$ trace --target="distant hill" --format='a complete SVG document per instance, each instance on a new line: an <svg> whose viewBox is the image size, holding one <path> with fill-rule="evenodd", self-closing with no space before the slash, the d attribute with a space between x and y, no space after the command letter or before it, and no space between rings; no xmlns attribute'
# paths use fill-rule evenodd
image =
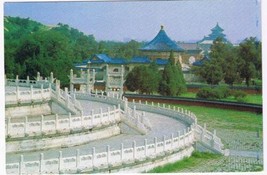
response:
<svg viewBox="0 0 267 175"><path fill-rule="evenodd" d="M72 67L73 69L73 64L89 58L94 54L101 53L106 54L112 57L124 58L126 59L138 55L139 49L143 43L132 40L128 42L117 42L103 41L97 42L93 35L87 35L77 29L71 27L66 24L59 23L56 25L50 25L48 26L32 20L28 18L5 16L4 19L4 36L5 40L4 44L5 64L5 74L10 78L14 78L17 74L22 78L26 78L26 76L35 77L38 70L43 76L49 76L49 72L53 72L56 77L62 80L62 84L67 85L69 81L67 75Z"/></svg>
<svg viewBox="0 0 267 175"><path fill-rule="evenodd" d="M5 39L18 39L32 33L42 30L47 30L50 29L46 26L40 23L29 19L30 18L25 18L15 17L5 16L4 19L4 25Z"/></svg>

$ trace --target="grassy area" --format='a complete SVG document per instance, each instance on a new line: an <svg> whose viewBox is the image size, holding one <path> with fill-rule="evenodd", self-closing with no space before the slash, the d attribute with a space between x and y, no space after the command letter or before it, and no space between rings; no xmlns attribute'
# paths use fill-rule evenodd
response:
<svg viewBox="0 0 267 175"><path fill-rule="evenodd" d="M200 125L207 124L207 129L211 131L216 128L217 132L217 135L221 138L225 148L235 150L240 150L257 151L262 152L263 148L262 146L263 138L263 125L262 114L258 114L247 112L231 110L197 106L177 105L178 106L191 111L197 116L198 122ZM194 152L194 154L190 157L177 162L160 167L156 167L148 173L161 173L190 172L216 172L253 171L262 171L263 167L262 164L253 164L239 163L245 167L249 167L249 169L240 169L241 165L240 167L231 166L236 162L236 157L227 157L209 153L204 153ZM259 132L259 137L257 137L257 132Z"/></svg>
<svg viewBox="0 0 267 175"><path fill-rule="evenodd" d="M245 102L248 103L258 104L262 104L262 95L260 94L247 94L247 96L245 98ZM187 92L181 95L180 96L180 97L195 98L196 98L196 93L191 92ZM232 96L229 97L221 100L225 101L229 101L236 102L238 101Z"/></svg>
<svg viewBox="0 0 267 175"><path fill-rule="evenodd" d="M148 172L149 173L161 173L174 172L187 168L194 166L195 166L201 162L203 162L209 160L213 160L221 157L221 155L209 153L206 153L194 152L191 157L187 158L184 158L183 160L175 162L176 163L171 163L164 166L157 167Z"/></svg>
<svg viewBox="0 0 267 175"><path fill-rule="evenodd" d="M263 126L262 125L262 114L259 114L248 112L239 111L222 109L206 107L196 106L178 105L178 106L191 111L197 116L198 122L199 123L203 125L205 122L209 126L213 128L233 129L234 128L239 130L252 131L257 131L262 130Z"/></svg>

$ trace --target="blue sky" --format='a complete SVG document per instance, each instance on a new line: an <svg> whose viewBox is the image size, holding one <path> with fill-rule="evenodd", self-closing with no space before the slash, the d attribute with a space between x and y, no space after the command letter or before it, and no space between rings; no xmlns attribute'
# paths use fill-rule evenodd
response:
<svg viewBox="0 0 267 175"><path fill-rule="evenodd" d="M159 32L160 25L164 25L165 30L172 39L178 41L188 41L201 40L204 35L210 34L210 29L214 27L217 22L225 30L224 32L229 40L234 43L251 36L255 36L260 38L261 19L260 18L260 4L259 0L197 0L193 1L157 1L113 2L44 2L18 3L12 2L4 4L4 16L17 16L27 18L27 17L47 25L55 25L58 23L63 23L75 28L87 34L93 34L97 40L113 40L122 41L126 39L134 39L140 41L144 40L149 41ZM258 26L256 25L258 20Z"/></svg>

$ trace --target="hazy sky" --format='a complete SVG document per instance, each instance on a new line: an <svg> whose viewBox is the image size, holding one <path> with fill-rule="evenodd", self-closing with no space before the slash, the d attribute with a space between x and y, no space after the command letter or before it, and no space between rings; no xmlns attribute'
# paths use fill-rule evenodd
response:
<svg viewBox="0 0 267 175"><path fill-rule="evenodd" d="M225 30L224 32L229 40L234 43L247 37L254 36L260 38L261 19L260 14L260 0L197 0L193 1L157 1L113 2L44 2L18 3L12 2L4 4L4 16L17 16L32 19L47 25L55 25L59 23L64 23L87 34L93 34L97 40L118 40L122 41L126 39L135 39L139 41L145 40L146 41L153 39L160 29L160 25L164 25L165 30L170 37L174 40L181 41L201 40L204 35L210 34L210 29L214 27L217 22Z"/></svg>

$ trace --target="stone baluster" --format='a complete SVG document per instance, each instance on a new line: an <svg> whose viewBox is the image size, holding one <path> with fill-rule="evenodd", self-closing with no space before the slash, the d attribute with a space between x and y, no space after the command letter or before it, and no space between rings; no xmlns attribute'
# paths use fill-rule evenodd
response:
<svg viewBox="0 0 267 175"><path fill-rule="evenodd" d="M154 102L152 100L151 105L154 106Z"/></svg>
<svg viewBox="0 0 267 175"><path fill-rule="evenodd" d="M133 114L132 114L134 118L137 117L136 114L136 106L134 106L133 109ZM138 122L138 119L137 120Z"/></svg>
<svg viewBox="0 0 267 175"><path fill-rule="evenodd" d="M26 136L28 129L28 118L29 117L25 116L25 122L24 126L25 124L24 129L24 133Z"/></svg>
<svg viewBox="0 0 267 175"><path fill-rule="evenodd" d="M63 165L62 151L59 151L59 155L58 160L59 164L58 165L58 169L59 173L62 173Z"/></svg>
<svg viewBox="0 0 267 175"><path fill-rule="evenodd" d="M91 112L91 123L93 127L94 124L94 109L92 109Z"/></svg>
<svg viewBox="0 0 267 175"><path fill-rule="evenodd" d="M133 98L132 103L135 104L135 99L134 100Z"/></svg>
<svg viewBox="0 0 267 175"><path fill-rule="evenodd" d="M72 126L71 122L72 123L71 117L72 117L71 113L70 112L68 118L69 116L69 128L70 130Z"/></svg>
<svg viewBox="0 0 267 175"><path fill-rule="evenodd" d="M206 123L204 123L204 125L201 135L201 140L204 141L204 138L206 134Z"/></svg>
<svg viewBox="0 0 267 175"><path fill-rule="evenodd" d="M78 149L76 149L76 168L78 169L80 165L80 150Z"/></svg>
<svg viewBox="0 0 267 175"><path fill-rule="evenodd" d="M144 145L145 151L144 149L145 154L144 152L146 158L147 156L147 139L145 139L144 141Z"/></svg>
<svg viewBox="0 0 267 175"><path fill-rule="evenodd" d="M16 86L16 97L18 104L20 100L20 95L19 86Z"/></svg>
<svg viewBox="0 0 267 175"><path fill-rule="evenodd" d="M127 113L128 105L128 101L126 97L124 100L124 112Z"/></svg>
<svg viewBox="0 0 267 175"><path fill-rule="evenodd" d="M58 114L55 114L55 129L56 131L59 130L58 123Z"/></svg>
<svg viewBox="0 0 267 175"><path fill-rule="evenodd" d="M180 143L181 135L180 131L178 131L178 149L180 147Z"/></svg>
<svg viewBox="0 0 267 175"><path fill-rule="evenodd" d="M173 147L174 139L174 135L175 134L171 133L171 150L173 150L173 149L174 145Z"/></svg>
<svg viewBox="0 0 267 175"><path fill-rule="evenodd" d="M104 109L100 108L100 124L102 124L103 120L103 110Z"/></svg>
<svg viewBox="0 0 267 175"><path fill-rule="evenodd" d="M173 106L173 111L176 111L176 106Z"/></svg>
<svg viewBox="0 0 267 175"><path fill-rule="evenodd" d="M7 133L6 134L8 135L10 131L11 123L11 119L12 118L8 117L7 122Z"/></svg>
<svg viewBox="0 0 267 175"><path fill-rule="evenodd" d="M98 91L99 90L95 89L95 94L97 98L98 92Z"/></svg>
<svg viewBox="0 0 267 175"><path fill-rule="evenodd" d="M168 109L171 109L171 107L172 106L168 105Z"/></svg>
<svg viewBox="0 0 267 175"><path fill-rule="evenodd" d="M184 129L183 132L183 145L185 148L186 144L186 129Z"/></svg>
<svg viewBox="0 0 267 175"><path fill-rule="evenodd" d="M40 130L41 134L43 131L44 120L44 116L42 115L41 116Z"/></svg>
<svg viewBox="0 0 267 175"><path fill-rule="evenodd" d="M31 84L30 89L30 96L32 102L33 100L33 86Z"/></svg>
<svg viewBox="0 0 267 175"><path fill-rule="evenodd" d="M24 156L22 155L20 155L19 169L19 174L21 175L25 173L25 167L24 160Z"/></svg>
<svg viewBox="0 0 267 175"><path fill-rule="evenodd" d="M154 153L157 154L157 137L154 137L154 141L155 149Z"/></svg>
<svg viewBox="0 0 267 175"><path fill-rule="evenodd" d="M110 123L111 122L110 111L110 107L106 108L108 109L108 122Z"/></svg>
<svg viewBox="0 0 267 175"><path fill-rule="evenodd" d="M52 73L51 71L50 76L50 83L53 83L54 81L53 71Z"/></svg>
<svg viewBox="0 0 267 175"><path fill-rule="evenodd" d="M125 144L121 143L121 149L120 147L121 151L121 154L120 159L121 157L121 162L123 162L124 156L124 145Z"/></svg>
<svg viewBox="0 0 267 175"><path fill-rule="evenodd" d="M133 158L135 161L136 157L136 141L133 141L133 145L132 143L133 147Z"/></svg>
<svg viewBox="0 0 267 175"><path fill-rule="evenodd" d="M106 147L107 160L107 164L111 163L110 162L110 146L108 144Z"/></svg>
<svg viewBox="0 0 267 175"><path fill-rule="evenodd" d="M69 102L68 89L69 88L65 87L64 92L64 97L66 101L66 105L69 106Z"/></svg>
<svg viewBox="0 0 267 175"><path fill-rule="evenodd" d="M94 168L95 164L96 153L95 152L95 147L93 147L92 150L92 168Z"/></svg>
<svg viewBox="0 0 267 175"><path fill-rule="evenodd" d="M28 75L26 79L26 84L29 85L30 84L30 80Z"/></svg>
<svg viewBox="0 0 267 175"><path fill-rule="evenodd" d="M86 80L86 91L87 93L90 92L90 71L91 70L87 69Z"/></svg>
<svg viewBox="0 0 267 175"><path fill-rule="evenodd" d="M15 79L16 85L17 87L19 83L19 79L17 74L16 77L16 81Z"/></svg>
<svg viewBox="0 0 267 175"><path fill-rule="evenodd" d="M40 72L37 72L37 76L36 80L39 81L40 81L41 77L40 76Z"/></svg>
<svg viewBox="0 0 267 175"><path fill-rule="evenodd" d="M39 166L39 174L43 174L44 168L44 157L43 153L40 153Z"/></svg>
<svg viewBox="0 0 267 175"><path fill-rule="evenodd" d="M163 103L163 108L165 108L165 103Z"/></svg>
<svg viewBox="0 0 267 175"><path fill-rule="evenodd" d="M160 106L160 103L158 101L157 105L159 109Z"/></svg>
<svg viewBox="0 0 267 175"><path fill-rule="evenodd" d="M43 88L43 84L41 84L41 97L43 100L44 94L44 93L43 90L44 92Z"/></svg>
<svg viewBox="0 0 267 175"><path fill-rule="evenodd" d="M167 151L166 150L166 136L164 134L163 139L163 152Z"/></svg>
<svg viewBox="0 0 267 175"><path fill-rule="evenodd" d="M83 120L84 122L84 117L83 112L82 110L80 115L81 117L81 121L80 119L81 123L81 127L83 127L84 123Z"/></svg>

